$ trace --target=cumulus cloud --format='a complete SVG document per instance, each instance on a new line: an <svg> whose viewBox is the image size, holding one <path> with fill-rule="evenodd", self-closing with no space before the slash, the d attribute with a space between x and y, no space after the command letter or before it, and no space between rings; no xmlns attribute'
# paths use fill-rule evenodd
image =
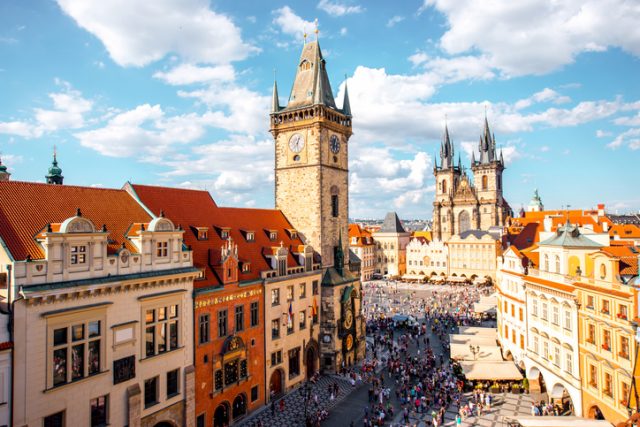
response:
<svg viewBox="0 0 640 427"><path fill-rule="evenodd" d="M608 148L615 149L620 147L626 145L632 150L636 150L640 149L640 128L631 128L621 133L612 141L607 145Z"/></svg>
<svg viewBox="0 0 640 427"><path fill-rule="evenodd" d="M640 28L637 24L640 19L640 10L635 3L622 0L570 0L559 2L540 2L536 0L523 0L516 2L505 0L490 2L439 0L425 0L419 12L432 7L444 15L449 27L440 40L440 47L450 55L457 55L476 51L488 57L491 64L509 76L529 74L544 74L573 62L579 53L605 50L611 47L617 47L640 57Z"/></svg>
<svg viewBox="0 0 640 427"><path fill-rule="evenodd" d="M185 144L196 140L204 134L204 120L196 114L189 114L171 117L165 117L165 113L159 105L142 104L133 109L118 114L111 118L105 126L96 129L75 133L74 136L79 140L81 145L92 149L103 155L113 157L136 157L142 160L154 161L177 144Z"/></svg>
<svg viewBox="0 0 640 427"><path fill-rule="evenodd" d="M325 0L320 0L317 7L321 10L332 16L345 16L343 15L362 13L365 9L359 5L348 5L337 1Z"/></svg>
<svg viewBox="0 0 640 427"><path fill-rule="evenodd" d="M396 15L394 16L388 20L386 26L390 28L394 27L397 24L401 22L405 19L404 17L399 15Z"/></svg>
<svg viewBox="0 0 640 427"><path fill-rule="evenodd" d="M181 64L167 71L158 71L152 76L171 85L187 85L196 83L219 82L226 82L235 80L235 71L232 65L227 64L215 66L199 66L192 64Z"/></svg>
<svg viewBox="0 0 640 427"><path fill-rule="evenodd" d="M527 108L535 104L539 103L552 102L556 104L560 104L567 103L571 101L570 97L561 95L554 90L549 88L546 88L538 92L527 98L517 101L513 107L517 110Z"/></svg>
<svg viewBox="0 0 640 427"><path fill-rule="evenodd" d="M77 129L85 126L85 115L91 111L93 107L93 101L84 98L81 92L75 89L67 82L59 79L55 79L56 86L60 87L60 91L49 93L48 96L52 104L52 108L48 109L42 108L33 108L33 117L25 120L15 120L4 122L0 122L0 133L13 135L28 138L38 138L45 134L65 129Z"/></svg>
<svg viewBox="0 0 640 427"><path fill-rule="evenodd" d="M313 28L315 28L315 23L304 19L296 14L289 6L284 6L281 8L277 9L272 12L273 16L273 24L276 25L281 32L297 39L302 39L304 34L309 32Z"/></svg>
<svg viewBox="0 0 640 427"><path fill-rule="evenodd" d="M80 2L73 0L57 0L60 7L68 15L81 27L96 36L103 43L114 62L122 66L143 66L161 59L170 53L174 53L187 62L215 64L227 63L245 58L257 49L242 40L240 30L228 16L210 10L208 0L156 0L152 2L144 0L115 0L111 1L89 0Z"/></svg>

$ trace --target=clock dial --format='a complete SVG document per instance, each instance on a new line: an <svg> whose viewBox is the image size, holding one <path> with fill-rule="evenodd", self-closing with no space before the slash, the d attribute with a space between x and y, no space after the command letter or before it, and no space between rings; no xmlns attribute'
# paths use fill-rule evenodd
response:
<svg viewBox="0 0 640 427"><path fill-rule="evenodd" d="M304 147L305 142L304 138L301 134L297 133L290 138L289 143L289 147L291 151L297 153L301 152Z"/></svg>
<svg viewBox="0 0 640 427"><path fill-rule="evenodd" d="M343 324L345 329L350 329L353 324L353 314L351 310L350 309L346 311L344 320Z"/></svg>
<svg viewBox="0 0 640 427"><path fill-rule="evenodd" d="M330 148L332 152L337 154L339 152L340 148L340 142L337 136L336 135L332 135L330 139Z"/></svg>
<svg viewBox="0 0 640 427"><path fill-rule="evenodd" d="M348 351L350 351L353 347L353 338L351 334L349 334L346 338L345 343L347 352Z"/></svg>

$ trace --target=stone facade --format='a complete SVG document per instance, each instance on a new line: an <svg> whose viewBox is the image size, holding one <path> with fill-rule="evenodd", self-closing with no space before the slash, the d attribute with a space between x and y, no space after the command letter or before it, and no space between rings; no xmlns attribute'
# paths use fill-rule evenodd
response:
<svg viewBox="0 0 640 427"><path fill-rule="evenodd" d="M266 371L265 394L267 402L280 396L310 377L319 370L319 346L318 342L320 315L320 288L322 273L319 269L311 272L295 275L285 278L265 279L265 288L265 355ZM290 322L288 312L290 305L293 314Z"/></svg>
<svg viewBox="0 0 640 427"><path fill-rule="evenodd" d="M343 235L343 252L347 254L348 213L348 141L352 133L350 113L336 109L334 99L328 99L330 90L325 99L311 99L306 103L290 100L290 105L281 110L278 104L271 113L271 132L275 140L275 185L276 209L280 209L301 234L306 244L313 246L321 254L323 267L333 266L333 256L339 237ZM325 65L317 42L305 44L297 71L293 93L313 93L319 84L327 84ZM309 85L305 91L299 88L304 84ZM274 96L277 100L277 91L274 87Z"/></svg>
<svg viewBox="0 0 640 427"><path fill-rule="evenodd" d="M350 104L346 87L342 109L336 107L319 44L315 41L304 45L298 64L291 94L286 107L280 107L277 88L274 83L270 130L275 140L275 182L276 208L282 211L295 228L300 232L305 244L310 245L319 252L324 270L321 285L320 319L320 369L325 372L337 372L342 366L352 364L364 358L365 344L365 328L362 314L360 280L350 272L345 254L349 255L348 222L348 141L352 133Z"/></svg>
<svg viewBox="0 0 640 427"><path fill-rule="evenodd" d="M503 226L507 217L513 215L509 206L503 196L502 174L504 169L504 163L501 152L498 156L494 137L490 131L485 117L485 128L479 144L479 160L475 161L475 151L472 156L471 165L473 177L468 176L458 156L458 165L455 165L454 149L447 128L441 145L440 158L440 165L435 165L434 172L436 183L436 193L434 202L433 221L433 238L447 241L452 236L470 230L487 230L493 226Z"/></svg>
<svg viewBox="0 0 640 427"><path fill-rule="evenodd" d="M450 276L462 277L471 280L489 278L494 282L496 279L497 258L502 254L502 245L500 237L494 234L487 232L474 230L470 230L459 235L455 235L448 240L449 262L449 272Z"/></svg>
<svg viewBox="0 0 640 427"><path fill-rule="evenodd" d="M406 274L408 279L427 279L435 277L443 279L449 276L448 264L448 246L444 242L438 241L429 242L424 237L413 237L406 248L407 267Z"/></svg>

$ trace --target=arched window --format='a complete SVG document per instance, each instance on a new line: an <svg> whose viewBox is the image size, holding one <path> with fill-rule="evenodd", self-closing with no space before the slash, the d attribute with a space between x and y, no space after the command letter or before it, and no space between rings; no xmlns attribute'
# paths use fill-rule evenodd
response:
<svg viewBox="0 0 640 427"><path fill-rule="evenodd" d="M547 254L545 254L544 257L544 266L545 271L550 271L549 268L549 258Z"/></svg>
<svg viewBox="0 0 640 427"><path fill-rule="evenodd" d="M482 178L482 190L487 190L488 186L488 177L485 175L483 175Z"/></svg>
<svg viewBox="0 0 640 427"><path fill-rule="evenodd" d="M442 182L442 193L445 194L446 194L447 190L447 182L448 181L444 180Z"/></svg>
<svg viewBox="0 0 640 427"><path fill-rule="evenodd" d="M459 219L458 232L461 233L470 229L471 228L470 223L470 216L467 210L460 212L459 217Z"/></svg>
<svg viewBox="0 0 640 427"><path fill-rule="evenodd" d="M331 202L332 216L334 217L338 217L339 215L339 206L338 197L339 191L337 187L338 186L332 186L330 190L331 194Z"/></svg>
<svg viewBox="0 0 640 427"><path fill-rule="evenodd" d="M560 259L558 255L556 255L555 258L555 271L556 273L560 273Z"/></svg>

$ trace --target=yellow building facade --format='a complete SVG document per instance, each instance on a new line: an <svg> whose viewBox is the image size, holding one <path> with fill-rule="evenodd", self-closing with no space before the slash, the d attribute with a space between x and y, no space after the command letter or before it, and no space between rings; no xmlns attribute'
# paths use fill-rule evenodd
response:
<svg viewBox="0 0 640 427"><path fill-rule="evenodd" d="M603 418L615 424L626 420L629 415L628 411L635 360L637 356L634 327L632 321L637 290L620 282L621 267L619 258L607 251L609 247L587 256L591 269L591 274L579 277L575 284L580 304L579 317L579 329L580 367L582 387L583 415L590 418Z"/></svg>

